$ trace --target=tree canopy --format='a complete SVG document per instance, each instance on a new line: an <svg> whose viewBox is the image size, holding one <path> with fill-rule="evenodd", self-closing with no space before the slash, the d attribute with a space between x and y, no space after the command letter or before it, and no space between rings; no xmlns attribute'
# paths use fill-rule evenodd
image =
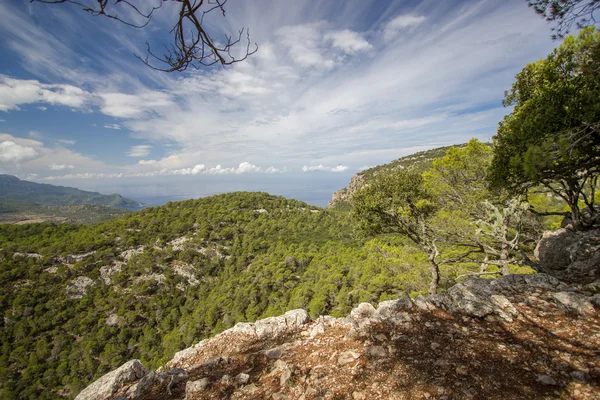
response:
<svg viewBox="0 0 600 400"><path fill-rule="evenodd" d="M557 24L551 29L555 32L553 39L563 38L569 33L573 26L580 29L596 24L597 11L600 9L600 0L528 0L528 5L534 9L538 14L545 18L548 22Z"/></svg>
<svg viewBox="0 0 600 400"><path fill-rule="evenodd" d="M418 173L408 170L399 169L383 171L354 195L352 201L354 214L360 222L363 230L370 233L391 233L405 236L427 255L430 263L431 280L429 290L430 294L436 294L440 278L437 259L439 252L437 245L438 235L433 226L432 220L436 213L437 207L431 194L425 187L423 177Z"/></svg>
<svg viewBox="0 0 600 400"><path fill-rule="evenodd" d="M570 208L575 225L579 227L584 225L580 207L587 206L593 214L594 199L600 172L600 95L600 32L591 27L581 31L577 37L570 36L546 58L527 65L516 77L516 81L505 95L504 106L514 106L514 110L501 121L497 133L494 137L494 155L489 176L493 186L507 188L518 193L522 193L533 187L540 185L564 200Z"/></svg>

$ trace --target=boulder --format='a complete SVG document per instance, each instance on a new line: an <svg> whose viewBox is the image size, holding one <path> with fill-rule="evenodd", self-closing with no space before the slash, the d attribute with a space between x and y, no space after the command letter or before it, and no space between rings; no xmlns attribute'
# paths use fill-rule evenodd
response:
<svg viewBox="0 0 600 400"><path fill-rule="evenodd" d="M150 372L148 371L139 360L131 360L117 369L106 374L91 384L76 396L75 400L107 400L111 398L114 393L124 385L130 383L134 382L142 378Z"/></svg>
<svg viewBox="0 0 600 400"><path fill-rule="evenodd" d="M291 310L287 312L282 316L272 317L260 320L253 323L238 323L232 328L222 333L221 335L233 333L258 336L260 338L271 337L275 337L281 334L297 330L302 326L310 321L310 317L306 311L302 309Z"/></svg>
<svg viewBox="0 0 600 400"><path fill-rule="evenodd" d="M569 311L573 312L580 315L594 314L595 312L592 302L587 297L580 294L575 293L571 292L559 292L555 293L552 293L552 296L556 302Z"/></svg>
<svg viewBox="0 0 600 400"><path fill-rule="evenodd" d="M382 318L392 318L400 312L411 309L413 308L414 304L410 297L408 295L396 300L390 300L379 303L377 310L377 314Z"/></svg>
<svg viewBox="0 0 600 400"><path fill-rule="evenodd" d="M369 303L364 302L360 304L352 310L350 314L350 318L361 328L375 322L379 321L379 316L377 311L374 306Z"/></svg>
<svg viewBox="0 0 600 400"><path fill-rule="evenodd" d="M563 281L571 283L586 284L600 279L600 228L583 231L575 231L563 228L555 231L544 233L535 250L534 254L540 265L539 272L545 272L554 276Z"/></svg>

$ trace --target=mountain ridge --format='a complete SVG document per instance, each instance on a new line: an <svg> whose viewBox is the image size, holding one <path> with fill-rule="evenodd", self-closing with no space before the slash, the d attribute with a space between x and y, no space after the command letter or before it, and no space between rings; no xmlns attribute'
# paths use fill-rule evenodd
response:
<svg viewBox="0 0 600 400"><path fill-rule="evenodd" d="M0 200L14 200L23 201L37 205L46 206L58 206L91 204L102 205L131 210L135 210L143 208L146 204L130 199L124 197L119 194L115 193L108 195L104 195L100 193L81 190L77 188L32 182L20 179L16 176L4 174L0 174Z"/></svg>
<svg viewBox="0 0 600 400"><path fill-rule="evenodd" d="M444 146L418 152L399 158L388 163L369 168L359 172L352 177L347 187L341 189L334 192L327 208L336 208L345 209L349 207L349 203L352 196L366 182L373 176L383 170L409 168L419 172L423 172L432 166L433 160L444 156L448 149L455 147L462 148L467 144L459 144L457 145Z"/></svg>

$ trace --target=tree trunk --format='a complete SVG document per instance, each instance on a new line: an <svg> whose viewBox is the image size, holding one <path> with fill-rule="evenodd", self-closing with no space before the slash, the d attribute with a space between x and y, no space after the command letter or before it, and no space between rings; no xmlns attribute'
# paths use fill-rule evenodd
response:
<svg viewBox="0 0 600 400"><path fill-rule="evenodd" d="M437 293L440 277L439 267L437 263L433 260L430 259L430 264L429 268L431 273L431 280L429 288L429 295L433 295Z"/></svg>
<svg viewBox="0 0 600 400"><path fill-rule="evenodd" d="M503 276L510 275L510 269L508 260L509 254L508 244L503 244L500 256L500 271Z"/></svg>

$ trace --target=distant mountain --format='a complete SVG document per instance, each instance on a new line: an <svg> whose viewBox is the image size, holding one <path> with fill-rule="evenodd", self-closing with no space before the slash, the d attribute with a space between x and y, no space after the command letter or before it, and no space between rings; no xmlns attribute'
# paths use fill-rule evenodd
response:
<svg viewBox="0 0 600 400"><path fill-rule="evenodd" d="M95 192L91 192L80 190L75 188L36 183L22 180L12 175L0 175L0 201L5 200L17 200L35 204L41 206L91 205L101 205L129 210L141 209L147 205L137 201L126 198L118 194L105 195Z"/></svg>
<svg viewBox="0 0 600 400"><path fill-rule="evenodd" d="M360 172L353 176L348 186L333 193L332 198L328 206L330 208L344 208L349 206L348 203L352 194L362 187L362 185L372 177L381 171L392 169L413 169L419 172L423 172L431 167L434 159L443 157L451 147L461 147L464 145L455 145L436 148L416 153L400 158L389 163L373 167Z"/></svg>

